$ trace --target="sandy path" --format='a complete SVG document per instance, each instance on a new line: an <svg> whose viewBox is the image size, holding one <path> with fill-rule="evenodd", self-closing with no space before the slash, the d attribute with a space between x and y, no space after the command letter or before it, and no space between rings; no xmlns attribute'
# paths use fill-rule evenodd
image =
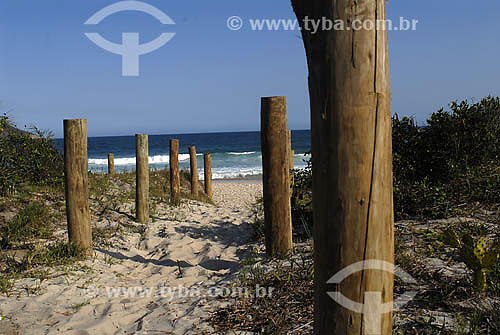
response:
<svg viewBox="0 0 500 335"><path fill-rule="evenodd" d="M224 282L238 269L239 263L245 256L250 237L251 206L261 191L261 184L256 182L240 183L214 183L214 191L216 206L190 201L177 208L161 208L158 220L150 225L144 234L129 234L117 238L112 248L95 249L95 258L84 263L88 268L72 272L69 276L60 276L37 284L37 280L25 279L16 283L19 295L10 297L0 296L0 314L8 319L0 322L0 334L8 334L8 325L19 327L18 334L64 334L71 335L100 334L196 334L198 330L208 328L202 320L206 318L211 307L218 303L214 296L226 294ZM26 296L24 285L40 287L40 292L34 296Z"/></svg>

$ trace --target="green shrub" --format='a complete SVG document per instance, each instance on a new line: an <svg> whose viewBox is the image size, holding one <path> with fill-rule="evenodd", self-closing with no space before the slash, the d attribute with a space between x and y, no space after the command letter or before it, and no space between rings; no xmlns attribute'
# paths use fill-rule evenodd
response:
<svg viewBox="0 0 500 335"><path fill-rule="evenodd" d="M405 117L400 120L397 115L393 118L393 136L394 198L396 219L416 216L427 217L443 217L449 214L449 210L460 204L466 204L477 202L486 205L500 202L500 98L487 97L478 103L470 105L467 101L450 103L450 111L441 110L432 114L425 126L419 127L413 119Z"/></svg>
<svg viewBox="0 0 500 335"><path fill-rule="evenodd" d="M5 195L14 191L22 184L26 184L36 186L41 186L62 185L64 166L63 156L55 149L53 140L50 133L45 133L40 131L34 127L30 130L36 134L32 134L16 129L11 125L6 115L0 118L0 195Z"/></svg>
<svg viewBox="0 0 500 335"><path fill-rule="evenodd" d="M500 98L488 97L475 104L470 104L466 101L450 103L450 111L441 110L431 115L425 126L418 126L413 118L394 116L392 121L393 145L394 206L396 219L416 217L438 218L448 216L457 205L477 203L487 205L500 203ZM312 222L312 208L311 203L312 173L310 165L305 170L295 170L294 190L292 199L294 228L303 226L305 220L310 229Z"/></svg>
<svg viewBox="0 0 500 335"><path fill-rule="evenodd" d="M312 201L312 163L310 159L306 161L308 165L303 169L293 170L293 183L292 185L293 189L291 200L292 208L292 213L293 233L295 237L300 240L312 238L312 222L313 218Z"/></svg>

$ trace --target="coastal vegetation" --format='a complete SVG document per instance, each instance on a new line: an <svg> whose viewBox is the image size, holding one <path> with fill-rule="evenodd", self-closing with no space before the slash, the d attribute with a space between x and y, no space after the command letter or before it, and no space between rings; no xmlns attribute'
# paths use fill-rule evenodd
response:
<svg viewBox="0 0 500 335"><path fill-rule="evenodd" d="M472 104L466 101L450 103L450 109L446 111L442 109L432 114L424 126L419 126L413 118L395 116L393 120L394 182L394 194L395 214L397 219L416 217L441 218L461 213L465 208L470 209L474 206L495 207L500 201L500 98L486 97L479 102Z"/></svg>
<svg viewBox="0 0 500 335"><path fill-rule="evenodd" d="M401 117L396 114L392 119L393 129L393 172L395 220L415 218L436 219L459 215L475 208L496 208L500 202L500 98L488 96L477 103L472 104L467 101L451 102L449 110L441 109L430 116L424 125L418 125L413 117ZM294 183L292 203L294 218L294 229L300 231L306 231L308 237L312 227L312 163L309 158L306 169L294 170Z"/></svg>
<svg viewBox="0 0 500 335"><path fill-rule="evenodd" d="M30 128L30 132L22 131L14 127L6 114L0 117L0 195L4 196L17 191L24 186L37 186L62 187L63 179L63 172L64 164L62 155L55 149L51 132L45 132L41 131L34 126Z"/></svg>
<svg viewBox="0 0 500 335"><path fill-rule="evenodd" d="M410 284L395 276L395 297L406 291L416 290L418 294L406 307L394 314L393 334L496 334L500 332L500 174L500 98L487 97L478 102L452 102L447 110L442 109L432 114L424 125L420 125L411 117L393 116L393 168L395 224L395 263L416 280L417 284ZM266 333L287 332L308 334L311 330L312 310L301 304L303 296L313 291L312 267L304 269L303 264L312 264L312 237L313 225L311 160L306 168L293 171L292 211L295 249L289 259L279 261L262 258L257 253L249 261L247 275L240 279L242 284L248 282L279 287L286 285L301 288L283 292L278 290L272 301L239 301L217 312L212 321L224 326L223 330L234 329ZM256 205L254 215L254 238L263 239L263 225L262 204L260 200ZM290 307L280 301L295 301ZM299 314L293 306L301 306Z"/></svg>

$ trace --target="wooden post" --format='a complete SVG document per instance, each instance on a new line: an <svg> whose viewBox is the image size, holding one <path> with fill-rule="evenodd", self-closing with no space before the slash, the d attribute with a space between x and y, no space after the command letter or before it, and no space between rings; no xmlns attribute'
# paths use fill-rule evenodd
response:
<svg viewBox="0 0 500 335"><path fill-rule="evenodd" d="M212 161L212 157L210 153L206 153L205 155L204 153L204 180L205 192L209 199L212 200L213 196L212 185L212 171L211 167Z"/></svg>
<svg viewBox="0 0 500 335"><path fill-rule="evenodd" d="M314 326L316 335L349 334L392 334L392 315L390 311L383 314L373 313L362 314L377 304L393 304L393 275L392 271L367 269L366 263L357 271L344 278L340 285L327 284L331 277L350 265L369 260L394 264L393 198L390 96L387 30L376 29L377 23L386 21L385 0L367 0L356 3L350 0L292 0L293 8L302 27L302 38L306 51L309 73L309 88L311 107L311 143L312 147L315 281L315 315ZM350 30L319 30L315 34L305 28L305 18L312 20L342 20L347 24L355 21L373 23L372 29ZM327 294L336 290L355 303L364 304L360 313L340 304Z"/></svg>
<svg viewBox="0 0 500 335"><path fill-rule="evenodd" d="M179 141L176 139L170 139L170 144L170 176L171 200L173 204L178 204L180 201L180 187L179 164Z"/></svg>
<svg viewBox="0 0 500 335"><path fill-rule="evenodd" d="M92 247L92 238L89 207L88 172L87 139L87 119L75 119L73 120L64 120L64 150L65 172L65 191L67 222L69 241L84 250L90 250Z"/></svg>
<svg viewBox="0 0 500 335"><path fill-rule="evenodd" d="M111 174L109 175L115 174L114 154L110 154L112 153L108 154L108 174Z"/></svg>
<svg viewBox="0 0 500 335"><path fill-rule="evenodd" d="M136 220L140 223L147 223L149 219L149 173L148 150L148 135L138 134L136 136Z"/></svg>
<svg viewBox="0 0 500 335"><path fill-rule="evenodd" d="M289 192L290 187L289 168L289 160L287 120L286 97L270 97L261 99L261 137L263 172L263 189L266 251L269 256L276 256L280 257L289 254L292 249L292 235L290 201Z"/></svg>
<svg viewBox="0 0 500 335"><path fill-rule="evenodd" d="M190 146L189 149L190 157L190 161L191 183L191 194L196 200L198 197L198 185L199 183L198 178L197 161L196 150L195 146Z"/></svg>

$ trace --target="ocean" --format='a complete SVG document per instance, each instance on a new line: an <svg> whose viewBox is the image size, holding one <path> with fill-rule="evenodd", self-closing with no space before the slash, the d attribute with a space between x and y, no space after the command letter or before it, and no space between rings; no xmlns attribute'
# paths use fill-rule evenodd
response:
<svg viewBox="0 0 500 335"><path fill-rule="evenodd" d="M170 135L149 135L149 163L151 169L161 169L168 167L169 157L169 139L178 139L180 143L179 158L181 169L189 169L189 161L188 146L196 146L200 179L203 179L203 153L212 153L212 161L213 179L220 179L256 176L262 174L262 162L260 136L260 132L233 132L229 133L182 134ZM115 169L120 172L135 170L135 136L117 136L113 137L88 137L89 170L96 173L102 173L107 171L107 155L112 152L115 156ZM310 158L304 155L310 151L310 130L293 130L292 135L292 147L295 152L295 168L302 168L306 166L305 159ZM59 150L63 150L63 139L56 139L56 146Z"/></svg>

